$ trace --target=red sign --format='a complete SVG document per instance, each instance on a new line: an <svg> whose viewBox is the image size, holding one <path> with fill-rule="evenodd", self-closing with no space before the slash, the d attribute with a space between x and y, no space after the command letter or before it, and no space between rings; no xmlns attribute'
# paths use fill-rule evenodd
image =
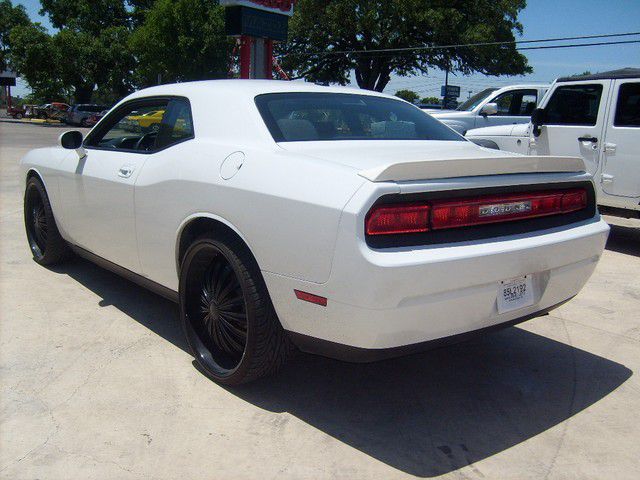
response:
<svg viewBox="0 0 640 480"><path fill-rule="evenodd" d="M296 0L220 0L220 4L226 6L244 6L281 14L285 14L290 16L293 15L293 11Z"/></svg>

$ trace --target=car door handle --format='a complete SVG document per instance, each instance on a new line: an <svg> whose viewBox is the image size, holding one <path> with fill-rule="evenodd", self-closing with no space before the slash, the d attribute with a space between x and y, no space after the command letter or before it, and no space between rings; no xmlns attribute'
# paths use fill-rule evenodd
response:
<svg viewBox="0 0 640 480"><path fill-rule="evenodd" d="M130 166L124 166L120 168L118 172L118 176L122 178L130 178L134 170L134 168Z"/></svg>
<svg viewBox="0 0 640 480"><path fill-rule="evenodd" d="M598 141L599 140L595 137L589 136L585 136L581 137L578 137L578 141L582 142L586 142L597 143Z"/></svg>
<svg viewBox="0 0 640 480"><path fill-rule="evenodd" d="M604 149L606 153L615 153L617 148L617 145L613 143L608 143L608 142L604 144Z"/></svg>

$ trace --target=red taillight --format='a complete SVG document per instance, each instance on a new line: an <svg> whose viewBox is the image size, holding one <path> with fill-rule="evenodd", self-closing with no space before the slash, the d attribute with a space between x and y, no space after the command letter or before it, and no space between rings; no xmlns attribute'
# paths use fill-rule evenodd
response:
<svg viewBox="0 0 640 480"><path fill-rule="evenodd" d="M387 205L374 207L369 213L366 220L366 233L369 235L380 235L427 232L429 229L428 225L429 219L430 206L423 204L399 204L395 205Z"/></svg>
<svg viewBox="0 0 640 480"><path fill-rule="evenodd" d="M508 194L447 200L435 200L421 204L389 205L374 207L367 217L366 230L368 235L378 235L422 232L518 220L573 212L587 208L587 193L585 189L572 189L543 192Z"/></svg>

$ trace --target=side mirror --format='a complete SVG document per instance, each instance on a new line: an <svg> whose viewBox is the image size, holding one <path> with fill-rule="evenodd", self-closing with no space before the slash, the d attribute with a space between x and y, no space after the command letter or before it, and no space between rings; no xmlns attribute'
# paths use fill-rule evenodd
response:
<svg viewBox="0 0 640 480"><path fill-rule="evenodd" d="M60 145L65 149L76 150L82 147L83 139L83 134L79 131L68 131L59 136L59 141Z"/></svg>
<svg viewBox="0 0 640 480"><path fill-rule="evenodd" d="M480 112L480 115L485 116L494 115L498 113L498 107L497 103L486 103L482 108Z"/></svg>
<svg viewBox="0 0 640 480"><path fill-rule="evenodd" d="M532 113L531 118L531 122L533 126L533 132L534 136L538 137L541 131L540 128L545 123L546 119L546 113L544 109L540 108L536 108Z"/></svg>

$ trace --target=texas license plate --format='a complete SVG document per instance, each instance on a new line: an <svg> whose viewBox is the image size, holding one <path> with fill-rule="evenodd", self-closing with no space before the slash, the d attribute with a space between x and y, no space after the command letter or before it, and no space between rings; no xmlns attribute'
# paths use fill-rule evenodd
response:
<svg viewBox="0 0 640 480"><path fill-rule="evenodd" d="M526 276L502 281L499 284L497 300L498 312L500 314L520 309L533 305L534 300L531 274Z"/></svg>

